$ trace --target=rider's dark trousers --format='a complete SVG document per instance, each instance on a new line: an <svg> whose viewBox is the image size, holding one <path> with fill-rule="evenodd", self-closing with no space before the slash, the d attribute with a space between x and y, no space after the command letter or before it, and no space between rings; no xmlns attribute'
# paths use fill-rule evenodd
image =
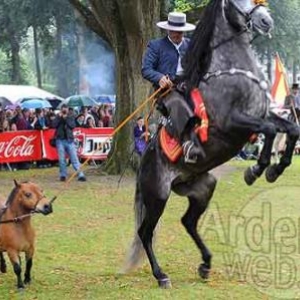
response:
<svg viewBox="0 0 300 300"><path fill-rule="evenodd" d="M166 113L169 118L172 124L170 126L166 125L167 129L172 136L180 140L182 140L184 134L190 131L193 124L194 118L195 120L194 114L190 106L184 98L178 91L173 91L163 99L161 99L163 105Z"/></svg>

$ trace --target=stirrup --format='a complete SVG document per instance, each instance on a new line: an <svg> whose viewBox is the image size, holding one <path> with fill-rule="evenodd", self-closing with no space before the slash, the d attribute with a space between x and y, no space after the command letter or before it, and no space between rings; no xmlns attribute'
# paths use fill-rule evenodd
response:
<svg viewBox="0 0 300 300"><path fill-rule="evenodd" d="M195 146L194 142L190 141L186 141L182 146L183 148L184 158L184 162L186 163L190 163L195 164L197 161L197 156L191 157L190 158L190 153L191 149Z"/></svg>

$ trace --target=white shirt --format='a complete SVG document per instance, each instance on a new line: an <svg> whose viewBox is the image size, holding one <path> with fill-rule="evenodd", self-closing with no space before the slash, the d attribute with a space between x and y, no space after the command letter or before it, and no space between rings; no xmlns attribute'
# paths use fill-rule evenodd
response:
<svg viewBox="0 0 300 300"><path fill-rule="evenodd" d="M176 75L182 75L184 71L181 63L181 58L180 54L179 49L181 46L183 42L183 38L182 40L179 44L175 44L171 39L168 35L168 37L169 41L173 44L177 51L179 55L178 58L178 62L177 66Z"/></svg>
<svg viewBox="0 0 300 300"><path fill-rule="evenodd" d="M298 92L294 99L295 103L295 108L296 108L300 109L300 95Z"/></svg>

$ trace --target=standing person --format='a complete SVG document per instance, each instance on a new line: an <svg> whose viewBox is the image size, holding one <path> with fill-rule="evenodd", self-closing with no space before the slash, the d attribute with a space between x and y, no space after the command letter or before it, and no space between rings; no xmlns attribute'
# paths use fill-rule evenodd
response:
<svg viewBox="0 0 300 300"><path fill-rule="evenodd" d="M78 171L80 168L80 164L74 142L74 136L72 131L76 126L75 119L73 115L68 114L68 106L64 104L61 106L61 110L59 114L53 121L52 127L56 128L55 134L56 142L56 146L58 153L59 159L60 177L60 181L66 181L67 176L67 172L66 153L68 154L72 165L75 171ZM78 181L86 181L86 177L82 171L78 172Z"/></svg>
<svg viewBox="0 0 300 300"><path fill-rule="evenodd" d="M186 22L186 14L177 12L171 12L168 16L168 20L156 23L158 27L167 30L167 34L165 37L153 40L149 42L143 58L142 67L142 76L153 84L155 89L160 88L164 89L178 84L184 72L182 64L182 59L189 45L189 39L184 36L184 32L191 31L195 29L194 25ZM205 157L204 151L193 129L195 124L195 117L191 107L180 93L176 93L175 96L166 100L164 99L158 104L164 115L168 117L169 122L166 126L169 132L181 142L186 163L196 163L198 157Z"/></svg>
<svg viewBox="0 0 300 300"><path fill-rule="evenodd" d="M48 128L47 120L45 116L44 110L40 108L37 108L35 111L35 117L31 125L37 130L44 130Z"/></svg>
<svg viewBox="0 0 300 300"><path fill-rule="evenodd" d="M32 123L31 124L35 130L44 130L48 128L47 120L46 119L44 110L40 108L37 108L35 111L35 116ZM51 162L44 158L41 160L36 162L37 167L40 168L46 168L50 163Z"/></svg>
<svg viewBox="0 0 300 300"><path fill-rule="evenodd" d="M141 156L145 150L147 145L146 138L147 134L146 129L144 125L144 121L143 117L138 117L136 124L134 128L134 135L135 151Z"/></svg>
<svg viewBox="0 0 300 300"><path fill-rule="evenodd" d="M91 117L89 117L86 122L85 128L95 128L96 127L94 121L95 120Z"/></svg>
<svg viewBox="0 0 300 300"><path fill-rule="evenodd" d="M21 111L21 107L17 106L16 110L17 114L16 115L13 119L12 122L16 124L17 128L17 130L29 130L33 129L33 128L30 121L30 113L29 109L25 108L22 110Z"/></svg>
<svg viewBox="0 0 300 300"><path fill-rule="evenodd" d="M88 107L82 107L82 111L81 113L83 114L84 118L84 125L88 124L87 123L88 118L92 118L94 120L93 116L89 113Z"/></svg>
<svg viewBox="0 0 300 300"><path fill-rule="evenodd" d="M2 108L2 103L0 103L0 133L4 131L3 124L4 124L5 116L5 112Z"/></svg>
<svg viewBox="0 0 300 300"><path fill-rule="evenodd" d="M17 131L24 130L32 130L33 128L30 121L30 113L29 109L25 108L22 111L20 106L17 106L16 111L16 115L12 120L12 125L13 123L16 125ZM22 162L16 163L17 168L20 169L26 170L30 169L31 165L31 162L27 161Z"/></svg>
<svg viewBox="0 0 300 300"><path fill-rule="evenodd" d="M85 127L84 124L84 116L83 114L79 114L75 119L76 127Z"/></svg>
<svg viewBox="0 0 300 300"><path fill-rule="evenodd" d="M95 105L93 106L92 107L90 111L90 114L93 116L95 123L96 126L99 122L99 117L97 111L98 111L98 107Z"/></svg>
<svg viewBox="0 0 300 300"><path fill-rule="evenodd" d="M300 101L299 88L299 84L293 82L290 95L286 96L284 103L284 108L292 110L291 111L291 113L293 117L295 117L293 109L295 109L295 112L298 120L299 120L300 114Z"/></svg>

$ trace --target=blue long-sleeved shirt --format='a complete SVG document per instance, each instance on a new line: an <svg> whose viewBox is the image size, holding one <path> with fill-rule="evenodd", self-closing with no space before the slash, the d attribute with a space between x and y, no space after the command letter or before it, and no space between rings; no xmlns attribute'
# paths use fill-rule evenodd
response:
<svg viewBox="0 0 300 300"><path fill-rule="evenodd" d="M152 40L149 42L145 53L143 57L142 68L142 76L149 81L155 86L159 86L159 82L161 78L165 75L169 76L172 81L175 78L177 69L179 54L177 50L174 45L170 41L167 36L159 39ZM189 39L185 38L182 43L181 50L183 56L188 47Z"/></svg>

